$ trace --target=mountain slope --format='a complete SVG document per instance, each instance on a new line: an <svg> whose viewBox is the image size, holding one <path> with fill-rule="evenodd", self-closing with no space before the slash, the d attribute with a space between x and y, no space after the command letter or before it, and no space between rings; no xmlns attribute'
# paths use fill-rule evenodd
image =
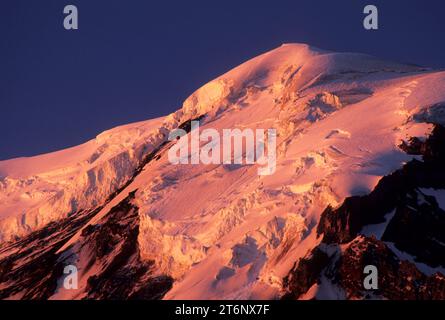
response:
<svg viewBox="0 0 445 320"><path fill-rule="evenodd" d="M436 71L384 61L362 54L328 52L300 44L286 44L245 63L200 88L187 99L180 110L166 117L120 127L106 132L84 145L48 155L0 162L0 268L5 275L0 281L0 297L72 299L91 298L160 298L172 299L257 298L277 298L284 294L301 299L301 294L289 294L289 273L296 273L294 266L311 251L326 245L344 245L343 239L335 239L326 244L326 232L317 232L327 220L327 208L340 208L349 197L369 195L384 177L396 171L414 159L421 160L421 152L406 152L409 140L424 141L433 131L434 124L444 124L445 88L445 72ZM171 165L166 154L174 142L167 142L168 133L176 127L189 128L191 119L200 119L201 129L277 129L277 171L271 176L258 176L257 165ZM68 264L79 267L79 290L64 290L60 266ZM43 285L18 270L23 266L27 273L43 263L51 275ZM424 186L438 204L444 202L444 194L440 186ZM443 262L433 258L425 262L432 271L442 271ZM44 296L34 296L35 287L51 287ZM321 277L316 274L309 290L323 292L315 284ZM122 292L121 296L105 295L104 288L109 292ZM396 231L390 241L401 242ZM365 220L363 227L376 222ZM131 273L131 281L121 278ZM347 242L360 235L357 231ZM64 226L62 233L55 226Z"/></svg>

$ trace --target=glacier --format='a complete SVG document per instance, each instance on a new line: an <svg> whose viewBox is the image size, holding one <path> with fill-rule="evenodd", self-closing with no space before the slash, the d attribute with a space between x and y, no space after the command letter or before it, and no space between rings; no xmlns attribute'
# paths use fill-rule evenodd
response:
<svg viewBox="0 0 445 320"><path fill-rule="evenodd" d="M431 134L435 123L443 125L440 106L445 106L445 72L382 60L365 54L329 52L303 44L285 44L244 63L206 84L191 95L175 113L159 118L114 128L79 146L49 154L0 162L0 262L15 259L27 264L28 258L16 255L24 240L51 225L81 218L81 222L56 241L45 238L58 264L69 263L79 267L79 290L73 291L63 289L56 275L54 287L44 298L58 299L107 298L91 289L98 280L103 286L110 267L129 244L124 233L111 242L116 245L99 256L92 239L101 239L100 227L109 225L110 231L131 232L133 241L126 267L145 266L128 295L139 294L144 282L168 284L152 297L168 299L278 299L285 291L283 282L298 260L323 242L316 230L322 214L327 207L339 207L348 197L368 195L383 178L420 156L404 152L399 145L413 137L424 140ZM277 153L276 172L269 176L257 176L258 165L204 164L171 165L167 155L173 143L167 139L172 130L190 127L190 121L197 119L202 129L253 129L274 128L277 132ZM17 298L27 297L28 289L0 280L0 295ZM131 214L128 227L119 230L119 219L126 219L122 212L128 209ZM309 296L314 296L320 285L311 287Z"/></svg>

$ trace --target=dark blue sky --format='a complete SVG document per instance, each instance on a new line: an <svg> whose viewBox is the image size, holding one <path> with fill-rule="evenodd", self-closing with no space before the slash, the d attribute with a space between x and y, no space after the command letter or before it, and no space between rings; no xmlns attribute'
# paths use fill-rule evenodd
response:
<svg viewBox="0 0 445 320"><path fill-rule="evenodd" d="M178 109L185 98L201 85L248 59L287 42L304 42L328 50L363 52L403 62L409 62L436 67L445 67L445 0L323 0L215 1L88 0L0 0L0 159L39 154L79 144L114 126L164 115ZM380 12L380 31L366 31L362 27L363 9L366 4L376 4ZM63 7L69 3L79 6L79 31L66 31L63 27Z"/></svg>

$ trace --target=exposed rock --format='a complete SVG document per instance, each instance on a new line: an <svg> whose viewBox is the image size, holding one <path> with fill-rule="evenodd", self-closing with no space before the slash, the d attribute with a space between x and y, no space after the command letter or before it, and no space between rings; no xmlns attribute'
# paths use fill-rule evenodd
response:
<svg viewBox="0 0 445 320"><path fill-rule="evenodd" d="M358 238L352 242L341 256L336 265L336 271L334 277L334 283L338 283L346 292L348 298L366 298L372 295L392 300L418 300L445 299L445 277L441 274L436 274L430 277L427 276L418 270L415 265L406 261L400 261L396 256L384 243L373 238ZM363 283L364 275L363 271L366 265L374 265L378 271L378 289L371 292L364 290Z"/></svg>
<svg viewBox="0 0 445 320"><path fill-rule="evenodd" d="M88 265L99 264L103 266L102 270L88 279L88 286L83 299L160 299L171 288L173 281L169 276L152 276L153 263L149 261L141 261L139 251L137 239L139 230L139 221L138 208L130 203L135 193L131 193L126 199L116 206L102 219L98 225L89 225L82 231L81 244L85 250L92 250L94 254ZM63 276L63 270L70 256L58 251L65 243L102 208L98 208L92 212L82 212L70 218L51 224L44 228L29 235L18 242L3 246L0 250L0 300L13 297L17 299L48 299L57 291L59 279Z"/></svg>
<svg viewBox="0 0 445 320"><path fill-rule="evenodd" d="M437 273L431 276L427 276L418 270L415 265L409 262L399 260L395 254L383 242L373 238L365 238L359 236L350 243L338 254L333 254L329 256L317 246L308 257L301 259L284 280L286 292L283 299L298 299L314 285L320 282L322 278L328 279L332 286L337 286L343 290L347 299L379 299L402 300L418 300L445 299L445 279L444 275ZM364 269L368 264L376 267L378 271L378 290L366 290L363 283L365 278Z"/></svg>
<svg viewBox="0 0 445 320"><path fill-rule="evenodd" d="M440 208L434 198L422 194L418 188L445 189L445 170L443 166L445 153L445 128L437 124L430 136L424 143L417 139L411 139L413 143L404 149L416 153L422 152L424 161L412 160L401 169L388 176L382 178L373 191L368 195L347 198L339 208L328 207L323 213L318 226L318 234L323 236L324 243L348 243L357 236L365 225L381 223L385 221L384 216L395 209L395 215L390 223L383 237L384 240L394 242L398 248L417 256L419 261L428 262L435 266L440 265L445 265L444 242L445 211Z"/></svg>
<svg viewBox="0 0 445 320"><path fill-rule="evenodd" d="M291 299L296 299L310 289L312 285L313 285L319 281L321 273L328 265L330 261L330 257L324 252L317 247L309 254L309 255L299 261L297 266L295 265L289 274L283 279L283 287L287 289L286 293L282 298L286 300Z"/></svg>
<svg viewBox="0 0 445 320"><path fill-rule="evenodd" d="M297 299L307 292L313 286L320 283L323 279L327 279L331 286L336 286L343 290L347 299L399 299L416 300L445 299L445 276L439 272L430 276L423 273L414 263L401 260L383 241L391 242L398 249L414 256L415 261L424 263L431 267L445 266L445 212L438 204L436 199L423 193L421 188L445 189L445 128L436 124L433 131L426 141L415 138L401 144L401 149L410 154L423 156L423 161L413 159L401 169L381 179L373 191L367 195L347 198L339 208L328 207L322 214L317 231L319 236L323 236L322 243L307 256L299 261L284 280L286 292L283 298ZM392 211L395 213L384 230L381 240L359 236L364 226L385 222L385 216ZM376 266L378 270L378 289L370 291L363 288L364 268L368 265ZM326 244L337 248L334 255L325 253Z"/></svg>
<svg viewBox="0 0 445 320"><path fill-rule="evenodd" d="M32 233L17 242L6 244L0 247L0 299L15 297L19 299L47 299L53 294L57 287L57 279L62 276L64 264L59 261L60 255L56 253L70 237L74 235L84 224L87 221L98 212L101 208L88 212L81 212L66 219L52 223L40 230Z"/></svg>
<svg viewBox="0 0 445 320"><path fill-rule="evenodd" d="M139 231L139 219L138 208L130 203L134 196L134 192L122 202L111 210L105 218L105 222L100 224L100 228L84 233L83 243L94 253L89 264L99 263L104 266L100 273L89 278L88 282L86 299L106 299L110 300L141 299L160 299L171 287L174 281L168 276L152 276L153 261L141 261L137 240Z"/></svg>

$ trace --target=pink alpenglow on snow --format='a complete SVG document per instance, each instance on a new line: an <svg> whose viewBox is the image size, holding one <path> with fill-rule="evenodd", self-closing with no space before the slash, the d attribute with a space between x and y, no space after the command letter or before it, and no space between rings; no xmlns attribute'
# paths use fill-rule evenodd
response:
<svg viewBox="0 0 445 320"><path fill-rule="evenodd" d="M438 299L445 297L443 240L445 174L442 159L445 94L445 72L385 61L365 54L329 52L303 44L286 44L250 60L204 85L191 95L176 112L161 118L125 125L106 131L83 145L49 154L0 162L0 270L0 299L261 299L349 299L382 298ZM363 287L363 270L370 255L381 277L389 276L371 296ZM67 265L77 269L76 291L63 286L66 275L62 272ZM393 279L421 284L422 290L408 292Z"/></svg>
<svg viewBox="0 0 445 320"><path fill-rule="evenodd" d="M169 135L169 142L178 139L178 143L169 149L168 155L169 161L173 164L223 164L227 165L234 164L253 164L257 163L261 166L258 170L258 175L270 175L274 173L276 169L276 129L267 129L267 140L264 128L253 130L246 128L242 130L238 129L223 129L221 135L216 129L208 128L200 132L199 127L199 121L191 121L190 142L189 144L189 136L185 130L181 129L173 130ZM206 143L201 146L201 142Z"/></svg>

